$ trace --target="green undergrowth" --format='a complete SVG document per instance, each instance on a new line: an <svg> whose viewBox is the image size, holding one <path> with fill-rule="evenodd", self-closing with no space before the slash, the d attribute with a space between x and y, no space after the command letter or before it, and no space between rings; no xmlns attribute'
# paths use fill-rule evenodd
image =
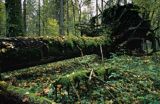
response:
<svg viewBox="0 0 160 104"><path fill-rule="evenodd" d="M28 96L29 100L30 103L33 104L56 104L54 102L44 97L39 97L34 94L35 93L26 92L28 91L21 88L12 86L9 86L8 91L11 92L16 93L21 95L18 96L25 96L23 95Z"/></svg>
<svg viewBox="0 0 160 104"><path fill-rule="evenodd" d="M109 59L104 59L103 62L95 55L86 56L74 59L66 60L44 65L24 69L6 73L2 73L2 79L6 80L6 82L10 83L15 86L20 87L26 90L30 93L34 93L35 95L45 97L58 103L69 104L74 103L91 104L89 103L102 104L129 104L133 103L138 104L159 104L160 102L160 53L158 52L150 56L145 56L139 57L124 55L118 56L114 55ZM24 73L32 73L28 76L23 77ZM52 68L58 72L56 74L52 73ZM60 67L61 71L58 71ZM15 79L9 79L13 77ZM5 77L9 76L10 78ZM59 67L55 66L58 65Z"/></svg>

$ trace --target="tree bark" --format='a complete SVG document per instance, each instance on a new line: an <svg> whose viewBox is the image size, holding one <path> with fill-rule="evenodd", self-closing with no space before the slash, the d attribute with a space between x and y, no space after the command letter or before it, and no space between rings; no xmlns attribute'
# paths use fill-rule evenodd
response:
<svg viewBox="0 0 160 104"><path fill-rule="evenodd" d="M21 0L5 0L6 12L6 29L7 27L6 32L6 36L9 37L22 36L23 34L22 17L22 13Z"/></svg>
<svg viewBox="0 0 160 104"><path fill-rule="evenodd" d="M71 0L72 6L72 8L73 12L72 10L73 14L73 21L74 25L76 20L75 19L75 14L76 16L75 12L75 8L73 0ZM75 25L73 26L74 28L74 33L76 36L76 32Z"/></svg>
<svg viewBox="0 0 160 104"><path fill-rule="evenodd" d="M38 2L38 9L39 7L38 12L38 34L40 37L41 33L41 22L40 24L41 20L41 12L40 7L41 9L40 5L41 7L40 2L40 0Z"/></svg>
<svg viewBox="0 0 160 104"><path fill-rule="evenodd" d="M126 5L127 4L127 0L124 0L124 5Z"/></svg>
<svg viewBox="0 0 160 104"><path fill-rule="evenodd" d="M42 24L43 28L42 29L42 33L45 34L45 19L46 19L45 15L45 11L46 5L45 0L43 0L43 15Z"/></svg>
<svg viewBox="0 0 160 104"><path fill-rule="evenodd" d="M59 31L60 35L64 35L64 1L62 0L60 0L60 10L59 21L60 19L59 23L60 21L59 27Z"/></svg>
<svg viewBox="0 0 160 104"><path fill-rule="evenodd" d="M96 0L96 16L98 16L98 0ZM98 25L98 18L96 18L96 25Z"/></svg>
<svg viewBox="0 0 160 104"><path fill-rule="evenodd" d="M67 35L69 35L69 0L67 0L66 4L67 8Z"/></svg>
<svg viewBox="0 0 160 104"><path fill-rule="evenodd" d="M122 0L117 0L117 5L120 5L121 1Z"/></svg>
<svg viewBox="0 0 160 104"><path fill-rule="evenodd" d="M103 13L104 7L104 0L101 0L101 7Z"/></svg>
<svg viewBox="0 0 160 104"><path fill-rule="evenodd" d="M80 3L78 4L79 8L79 22L81 22L81 18L82 10L81 4L82 6L81 2L82 4L82 1L77 3Z"/></svg>
<svg viewBox="0 0 160 104"><path fill-rule="evenodd" d="M27 31L26 30L27 26L26 19L26 0L24 0L23 3L23 23L24 27L23 25L24 32L23 30L24 34L25 35Z"/></svg>

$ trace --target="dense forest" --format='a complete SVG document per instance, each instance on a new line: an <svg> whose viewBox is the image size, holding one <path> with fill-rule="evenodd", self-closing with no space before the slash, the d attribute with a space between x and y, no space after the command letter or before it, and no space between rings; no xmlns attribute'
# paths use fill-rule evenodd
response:
<svg viewBox="0 0 160 104"><path fill-rule="evenodd" d="M144 17L151 21L150 22L152 26L152 28L157 30L156 31L156 35L159 34L159 29L156 29L159 25L159 18L160 12L159 10L160 6L159 1L155 0L136 0L132 1L122 0L90 0L67 0L69 1L63 0L19 0L15 1L1 0L0 3L0 30L1 28L0 34L2 37L7 36L7 37L22 36L44 36L46 35L51 36L60 34L62 35L66 35L70 34L79 35L80 33L77 29L76 25L74 24L84 24L88 22L93 16L98 15L102 13L104 9L111 7L114 5L118 4L122 5L128 3L133 3L137 5L142 7L141 11L145 11L146 12L146 16Z"/></svg>
<svg viewBox="0 0 160 104"><path fill-rule="evenodd" d="M0 0L0 104L84 104L160 104L160 20L160 1L156 0Z"/></svg>

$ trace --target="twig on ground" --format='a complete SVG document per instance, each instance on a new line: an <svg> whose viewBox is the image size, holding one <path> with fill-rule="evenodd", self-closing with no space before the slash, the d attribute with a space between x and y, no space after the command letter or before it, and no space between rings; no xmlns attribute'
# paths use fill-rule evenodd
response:
<svg viewBox="0 0 160 104"><path fill-rule="evenodd" d="M77 97L79 102L81 101L80 96L78 92L74 86L72 82L70 82L74 92L75 92L75 93Z"/></svg>
<svg viewBox="0 0 160 104"><path fill-rule="evenodd" d="M82 58L84 56L83 53L82 49L77 45L77 48L80 50Z"/></svg>
<svg viewBox="0 0 160 104"><path fill-rule="evenodd" d="M102 63L104 60L104 58L102 46L101 44L100 47L101 57Z"/></svg>

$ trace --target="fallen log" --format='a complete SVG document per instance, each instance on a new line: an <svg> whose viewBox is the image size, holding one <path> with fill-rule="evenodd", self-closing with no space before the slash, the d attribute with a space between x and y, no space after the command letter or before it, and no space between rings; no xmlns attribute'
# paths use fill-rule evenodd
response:
<svg viewBox="0 0 160 104"><path fill-rule="evenodd" d="M83 36L83 37L72 36L68 36L60 37L62 36L59 36L55 37L49 37L29 38L25 37L13 38L8 38L0 39L0 64L1 72L8 71L20 68L37 65L54 61L62 60L64 59L71 58L83 55L92 54L100 54L100 50L99 48L100 44L102 46L109 45L109 38L101 36L99 37L87 37Z"/></svg>

